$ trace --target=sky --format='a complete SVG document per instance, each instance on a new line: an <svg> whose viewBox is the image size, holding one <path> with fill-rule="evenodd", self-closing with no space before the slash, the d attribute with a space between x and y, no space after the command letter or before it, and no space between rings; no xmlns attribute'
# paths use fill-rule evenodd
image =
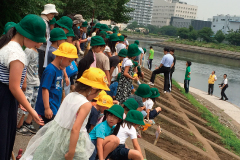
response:
<svg viewBox="0 0 240 160"><path fill-rule="evenodd" d="M207 19L217 15L218 14L222 14L226 15L228 14L232 15L236 15L240 16L240 0L179 0L185 2L186 2L191 5L197 5L198 7L197 18L195 19L202 20L207 20Z"/></svg>

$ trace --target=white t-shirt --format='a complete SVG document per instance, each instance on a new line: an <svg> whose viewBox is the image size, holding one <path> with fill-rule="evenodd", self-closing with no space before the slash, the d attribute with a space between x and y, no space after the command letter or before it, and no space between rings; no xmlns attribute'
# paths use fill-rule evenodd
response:
<svg viewBox="0 0 240 160"><path fill-rule="evenodd" d="M228 79L227 78L223 80L223 84L228 84Z"/></svg>
<svg viewBox="0 0 240 160"><path fill-rule="evenodd" d="M146 108L146 110L149 109L151 110L154 104L154 102L150 99L148 99L144 102L143 103Z"/></svg>
<svg viewBox="0 0 240 160"><path fill-rule="evenodd" d="M125 127L120 126L119 132L118 132L117 136L120 140L120 144L125 144L126 139L129 137L132 139L137 139L137 135L136 130L132 125L130 129L129 129L126 123L123 123L123 126Z"/></svg>
<svg viewBox="0 0 240 160"><path fill-rule="evenodd" d="M121 49L126 49L126 45L122 43L118 43L116 46L116 52L119 53Z"/></svg>
<svg viewBox="0 0 240 160"><path fill-rule="evenodd" d="M122 67L131 66L133 65L132 61L128 58L126 58L128 57L124 58L122 63Z"/></svg>

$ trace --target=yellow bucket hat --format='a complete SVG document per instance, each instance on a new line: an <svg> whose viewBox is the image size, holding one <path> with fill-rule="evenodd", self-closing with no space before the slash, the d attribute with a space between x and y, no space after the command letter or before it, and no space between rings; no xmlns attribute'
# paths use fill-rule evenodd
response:
<svg viewBox="0 0 240 160"><path fill-rule="evenodd" d="M102 95L98 98L97 102L97 106L98 105L110 108L113 106L113 100L111 96L107 95Z"/></svg>
<svg viewBox="0 0 240 160"><path fill-rule="evenodd" d="M109 87L107 86L108 82L107 78L105 74L101 69L97 68L90 67L90 68L84 71L82 76L76 81L78 81L86 85L90 86L94 88L100 89L108 91L110 91Z"/></svg>
<svg viewBox="0 0 240 160"><path fill-rule="evenodd" d="M107 95L107 94L103 89L98 95L98 96L94 98L94 100L98 100L99 97L103 95Z"/></svg>
<svg viewBox="0 0 240 160"><path fill-rule="evenodd" d="M117 36L121 36L123 34L119 33L118 32Z"/></svg>
<svg viewBox="0 0 240 160"><path fill-rule="evenodd" d="M65 42L61 44L57 50L53 52L54 55L68 58L78 58L77 49L74 45L67 42Z"/></svg>

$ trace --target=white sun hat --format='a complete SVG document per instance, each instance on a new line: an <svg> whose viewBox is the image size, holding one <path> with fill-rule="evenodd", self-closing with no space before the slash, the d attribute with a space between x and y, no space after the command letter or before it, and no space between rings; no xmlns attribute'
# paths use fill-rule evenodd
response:
<svg viewBox="0 0 240 160"><path fill-rule="evenodd" d="M41 14L47 15L48 14L53 13L57 15L58 15L58 13L54 4L47 4L45 5L44 6L44 10Z"/></svg>

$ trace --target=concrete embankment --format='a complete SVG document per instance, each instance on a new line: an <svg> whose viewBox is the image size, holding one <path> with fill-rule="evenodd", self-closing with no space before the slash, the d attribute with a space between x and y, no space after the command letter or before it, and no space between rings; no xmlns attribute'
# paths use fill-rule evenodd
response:
<svg viewBox="0 0 240 160"><path fill-rule="evenodd" d="M188 45L180 44L169 42L158 42L151 45L154 45L152 46L165 47L172 47L178 50L186 51L189 52L193 52L203 54L215 56L226 58L240 60L240 52L234 52L222 50L209 48L200 47L196 46L192 46Z"/></svg>
<svg viewBox="0 0 240 160"><path fill-rule="evenodd" d="M127 35L128 37L128 39L139 40L152 41L163 42L167 39L163 38L155 38L151 36L136 35Z"/></svg>

